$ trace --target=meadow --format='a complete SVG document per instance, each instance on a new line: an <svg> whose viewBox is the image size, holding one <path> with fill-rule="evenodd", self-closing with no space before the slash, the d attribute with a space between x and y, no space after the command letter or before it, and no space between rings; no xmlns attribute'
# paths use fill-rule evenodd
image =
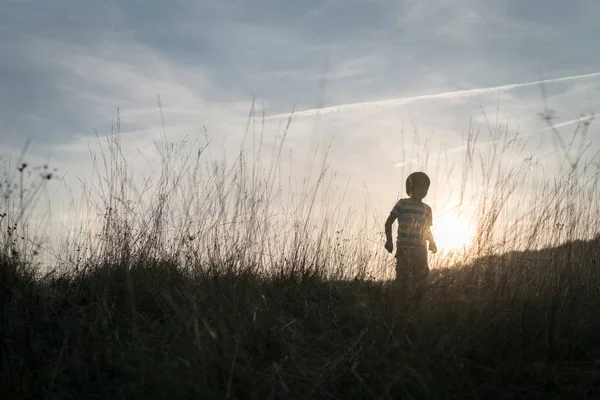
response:
<svg viewBox="0 0 600 400"><path fill-rule="evenodd" d="M551 173L535 173L544 163L525 151L519 135L500 124L483 133L474 127L465 137L464 163L458 167L465 201L476 206L473 214L476 225L470 247L450 261L440 254L425 286L414 297L401 294L390 280L394 259L383 250L383 224L388 210L356 219L356 211L338 207L344 191L335 189L328 164L319 162L309 178L297 181L286 176L284 144L291 118L266 150L264 132L247 128L252 141L231 160L213 154L202 134L194 141L157 143L160 163L150 176L137 175L122 148L119 126L105 138L98 138L103 152L92 154L97 178L84 184L84 195L73 204L73 214L79 222L49 259L32 226L32 209L41 193L58 179L48 166L28 166L25 159L3 163L0 212L0 376L3 398L69 398L342 399L469 399L598 398L600 394L600 252L598 164L585 145L589 122L581 123L567 141L556 142L564 165ZM484 133L493 144L481 153L477 145ZM563 138L548 119L551 136ZM261 115L250 115L260 125Z"/></svg>

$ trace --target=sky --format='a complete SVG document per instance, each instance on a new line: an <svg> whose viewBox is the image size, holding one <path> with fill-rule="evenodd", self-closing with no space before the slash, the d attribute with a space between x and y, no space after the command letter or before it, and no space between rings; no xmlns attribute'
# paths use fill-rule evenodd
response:
<svg viewBox="0 0 600 400"><path fill-rule="evenodd" d="M16 155L31 138L27 156L30 163L49 163L65 176L64 186L76 191L80 180L90 176L90 148L111 131L118 109L122 139L136 161L135 148L147 156L154 151L151 143L163 134L174 142L203 131L213 142L234 151L240 147L253 98L265 116L265 141L273 141L278 128L295 109L285 148L296 155L293 167L300 175L308 170L306 164L318 143L321 157L327 144L331 144L327 156L332 169L338 171L341 183L351 179L351 199L368 189L370 200L390 210L410 169L426 167L423 147L430 146L433 161L452 155L461 160L467 131L487 124L485 114L492 124L504 124L530 138L530 151L550 164L555 146L551 132L537 114L547 107L557 112L555 122L567 138L582 117L600 109L600 54L594 50L600 37L600 3L594 0L457 0L450 2L427 0L336 0L289 2L269 0L169 1L90 2L69 0L4 0L0 5L0 54L0 155ZM432 191L436 205L448 198L447 185ZM592 125L586 139L596 149L599 131ZM65 202L66 191L54 195L57 203ZM490 137L481 137L480 144L490 143Z"/></svg>

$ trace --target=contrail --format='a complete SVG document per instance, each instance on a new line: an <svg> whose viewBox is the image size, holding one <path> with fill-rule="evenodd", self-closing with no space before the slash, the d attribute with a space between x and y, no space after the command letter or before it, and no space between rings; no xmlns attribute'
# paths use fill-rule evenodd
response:
<svg viewBox="0 0 600 400"><path fill-rule="evenodd" d="M534 135L555 129L572 125L593 121L593 116L582 116L582 117L575 119L552 125L527 134L523 134L522 137L533 137ZM466 145L459 145L446 150L446 154L450 154L463 152L467 150L468 146ZM488 142L478 143L474 144L474 147L480 148L491 145L501 142L501 140L486 141Z"/></svg>
<svg viewBox="0 0 600 400"><path fill-rule="evenodd" d="M332 113L365 110L379 107L403 105L421 101L447 99L451 100L456 99L471 97L484 94L498 92L507 92L515 89L533 86L548 83L556 83L598 77L600 77L600 72L541 80L529 82L510 84L498 86L473 89L452 91L423 95L400 98L386 100L352 103L320 108L309 109L292 113L294 117L299 118ZM288 118L291 113L281 113L266 117L269 119L284 118Z"/></svg>
<svg viewBox="0 0 600 400"><path fill-rule="evenodd" d="M594 120L594 116L582 116L579 118L575 119L556 124L552 124L552 126L549 126L541 129L534 133L539 133L566 126L572 125L589 122L590 123Z"/></svg>
<svg viewBox="0 0 600 400"><path fill-rule="evenodd" d="M582 116L579 118L552 125L552 127L546 127L533 132L527 134L523 134L522 137L532 137L537 134L545 132L550 130L568 126L587 122L591 123L594 119L593 115L589 116ZM461 153L467 150L468 146L463 144L445 150L445 154ZM496 143L499 143L503 140L492 140L487 142L477 143L471 145L480 149L484 147L492 145ZM402 162L400 163L394 164L394 167L401 167L408 162Z"/></svg>

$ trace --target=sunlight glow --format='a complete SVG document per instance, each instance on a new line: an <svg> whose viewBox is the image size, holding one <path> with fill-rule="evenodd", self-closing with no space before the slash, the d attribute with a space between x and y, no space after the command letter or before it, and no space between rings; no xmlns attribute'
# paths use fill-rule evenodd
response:
<svg viewBox="0 0 600 400"><path fill-rule="evenodd" d="M451 212L440 217L435 220L432 227L432 232L438 248L439 250L444 251L459 249L469 246L472 238L472 230L469 221L458 217L455 213Z"/></svg>

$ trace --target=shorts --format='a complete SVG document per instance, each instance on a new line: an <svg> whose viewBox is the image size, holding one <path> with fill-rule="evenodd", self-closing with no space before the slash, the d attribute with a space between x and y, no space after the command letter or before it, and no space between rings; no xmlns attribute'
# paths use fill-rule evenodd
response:
<svg viewBox="0 0 600 400"><path fill-rule="evenodd" d="M401 284L404 288L413 288L424 283L428 277L429 271L427 253L427 247L399 247L396 251L396 282Z"/></svg>

